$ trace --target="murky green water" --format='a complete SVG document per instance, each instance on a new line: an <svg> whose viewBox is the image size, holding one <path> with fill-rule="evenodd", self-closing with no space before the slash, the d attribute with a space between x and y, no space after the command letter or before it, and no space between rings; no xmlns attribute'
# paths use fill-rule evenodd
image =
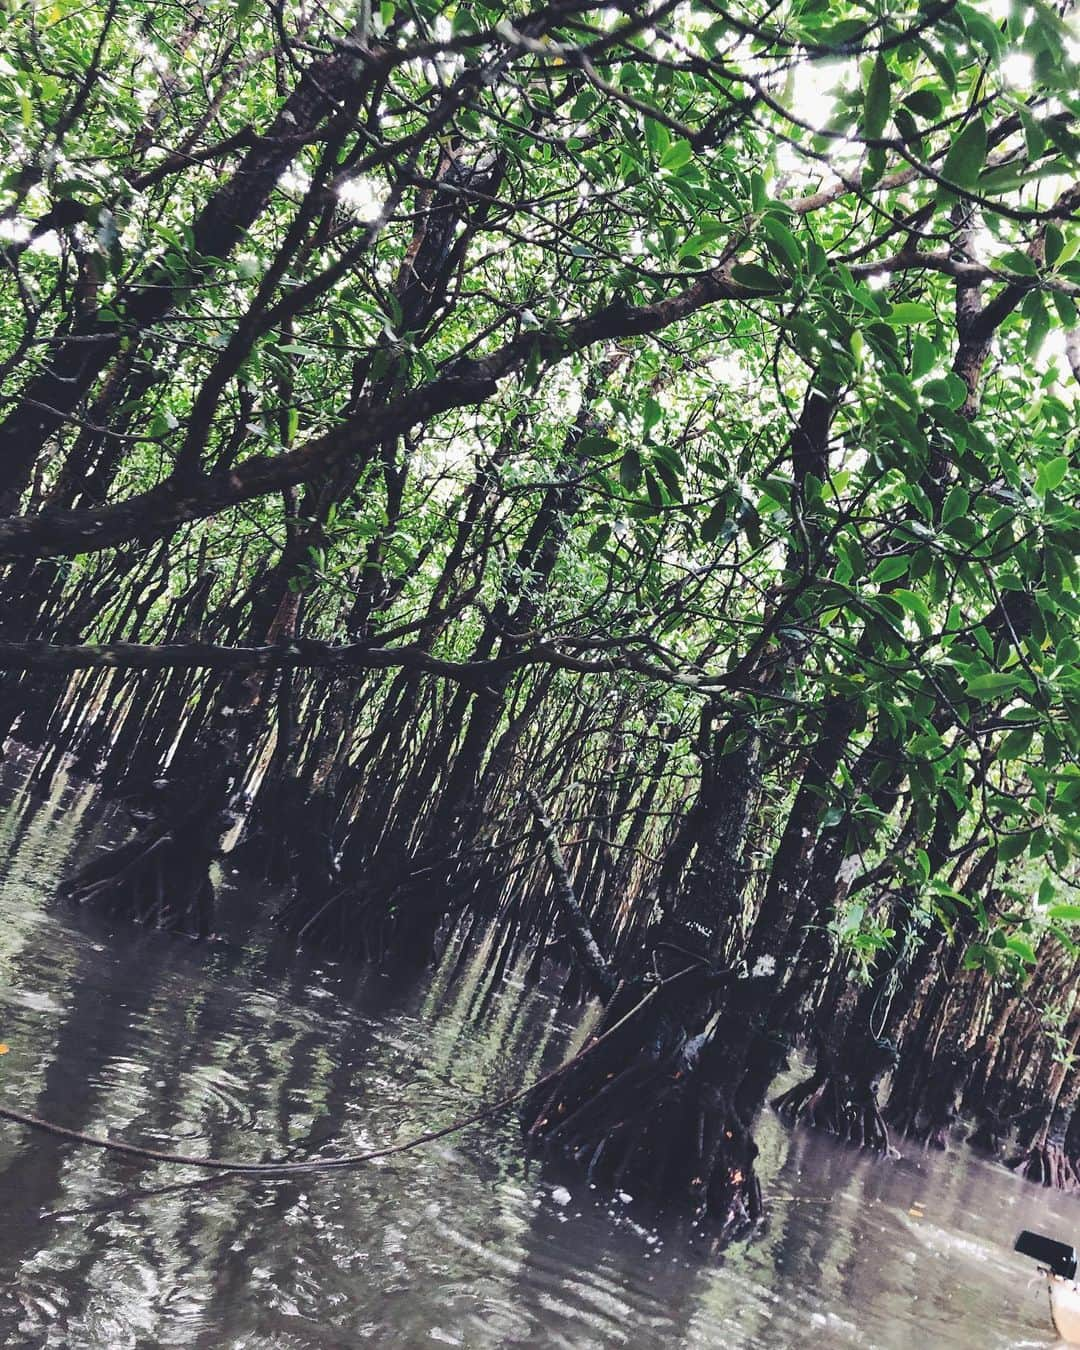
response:
<svg viewBox="0 0 1080 1350"><path fill-rule="evenodd" d="M1034 1347L1054 1344L1042 1288L1028 1288L1029 1264L1010 1253L1013 1236L1024 1225L1080 1238L1080 1203L1041 1192L964 1154L882 1163L765 1117L758 1131L771 1222L761 1239L719 1257L693 1249L678 1232L651 1229L632 1201L605 1201L578 1181L524 1163L512 1116L362 1171L144 1193L196 1175L165 1166L141 1166L0 1123L0 1343L10 1347L348 1347L354 1346L707 1347ZM39 804L20 791L0 802L0 1037L11 1049L0 1061L0 1099L70 1126L165 1147L254 1159L359 1150L444 1124L557 1060L574 1035L543 994L512 986L478 1016L482 987L469 972L448 991L440 978L420 989L395 989L386 978L263 945L199 947L77 914L51 898L57 872L83 825L89 798L71 791Z"/></svg>

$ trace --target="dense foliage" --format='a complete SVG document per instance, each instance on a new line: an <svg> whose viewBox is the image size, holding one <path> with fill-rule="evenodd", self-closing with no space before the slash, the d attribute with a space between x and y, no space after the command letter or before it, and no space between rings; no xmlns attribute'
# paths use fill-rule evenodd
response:
<svg viewBox="0 0 1080 1350"><path fill-rule="evenodd" d="M300 939L339 942L369 957L427 960L449 941L490 941L495 981L519 958L557 957L606 1002L607 1026L648 1005L530 1116L530 1134L616 1176L641 1172L735 1226L757 1216L747 1125L793 1041L811 1038L818 1067L781 1105L860 1142L885 1147L886 1124L938 1141L963 1109L992 1147L1016 1125L1031 1174L1071 1185L1080 1015L1072 996L1080 729L1076 387L1080 374L1080 134L1076 23L1049 4L717 4L704 0L598 5L169 3L6 0L0 119L7 155L0 190L2 726L56 769L63 755L138 808L132 840L72 879L74 896L155 923L205 934L219 921L211 874L223 831L291 892L279 918ZM874 1093L888 1070L893 1086L884 1116Z"/></svg>

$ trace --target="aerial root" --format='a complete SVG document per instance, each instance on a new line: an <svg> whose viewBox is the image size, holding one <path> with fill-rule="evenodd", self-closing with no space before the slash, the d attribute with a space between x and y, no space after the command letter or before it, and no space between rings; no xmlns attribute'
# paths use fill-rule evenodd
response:
<svg viewBox="0 0 1080 1350"><path fill-rule="evenodd" d="M890 1150L889 1132L872 1085L853 1082L844 1075L831 1072L819 1072L775 1098L771 1105L787 1120L808 1125L816 1129L834 1134L861 1147L887 1154Z"/></svg>
<svg viewBox="0 0 1080 1350"><path fill-rule="evenodd" d="M86 865L63 885L60 892L77 904L95 906L110 914L120 914L136 922L201 938L210 935L215 894L208 874L214 845L199 847L190 830L181 831L156 822L135 837Z"/></svg>
<svg viewBox="0 0 1080 1350"><path fill-rule="evenodd" d="M1080 1177L1075 1160L1068 1155L1061 1144L1044 1141L1033 1146L1027 1152L1010 1159L1007 1165L1026 1179L1049 1188L1070 1192L1080 1189Z"/></svg>
<svg viewBox="0 0 1080 1350"><path fill-rule="evenodd" d="M547 1152L560 1154L583 1166L588 1181L613 1189L626 1189L660 1203L688 1209L695 1218L709 1221L710 1230L728 1239L744 1235L760 1221L763 1213L761 1191L752 1167L757 1150L745 1125L732 1110L725 1095L699 1079L699 1075L643 1058L621 1067L609 1063L586 1081L563 1081L526 1111L525 1128L528 1141Z"/></svg>

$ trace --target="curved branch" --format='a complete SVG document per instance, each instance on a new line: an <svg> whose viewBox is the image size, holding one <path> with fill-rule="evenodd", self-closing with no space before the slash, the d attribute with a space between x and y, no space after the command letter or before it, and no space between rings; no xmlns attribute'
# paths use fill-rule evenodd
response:
<svg viewBox="0 0 1080 1350"><path fill-rule="evenodd" d="M227 471L195 476L181 482L175 475L148 491L104 507L70 511L44 511L35 516L0 518L0 558L72 556L134 540L149 542L169 535L183 523L208 517L243 502L310 481L344 462L448 410L481 404L496 393L498 382L533 361L556 362L599 342L654 333L709 305L722 301L758 298L761 293L733 281L725 267L703 273L680 294L637 308L618 300L560 329L518 336L485 358L457 360L428 383L376 409L367 409L343 425L285 454L253 456Z"/></svg>

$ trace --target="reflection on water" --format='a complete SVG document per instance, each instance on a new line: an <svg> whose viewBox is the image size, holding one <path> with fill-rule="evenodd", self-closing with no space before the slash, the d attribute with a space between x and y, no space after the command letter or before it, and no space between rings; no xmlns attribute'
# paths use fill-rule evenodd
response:
<svg viewBox="0 0 1080 1350"><path fill-rule="evenodd" d="M1027 1287L1030 1265L1009 1250L1021 1226L1075 1236L1080 1208L962 1154L883 1163L766 1117L757 1130L771 1221L759 1240L717 1256L693 1247L684 1234L652 1226L630 1200L604 1201L573 1176L553 1177L523 1159L513 1117L477 1126L440 1143L355 1172L269 1181L230 1180L146 1196L194 1173L138 1165L0 1123L0 1337L5 1346L198 1347L493 1346L587 1347L1036 1347L1053 1345L1043 1290ZM383 977L261 945L219 944L210 950L74 912L51 899L55 877L88 818L88 795L70 790L42 804L19 792L4 798L0 821L0 1036L12 1049L0 1062L0 1099L71 1126L152 1143L181 1139L184 1150L256 1158L358 1151L444 1123L538 1073L572 1045L575 1029L556 1019L546 995L513 984L478 1018L483 989L476 971L449 985L444 974L422 989L398 989Z"/></svg>

